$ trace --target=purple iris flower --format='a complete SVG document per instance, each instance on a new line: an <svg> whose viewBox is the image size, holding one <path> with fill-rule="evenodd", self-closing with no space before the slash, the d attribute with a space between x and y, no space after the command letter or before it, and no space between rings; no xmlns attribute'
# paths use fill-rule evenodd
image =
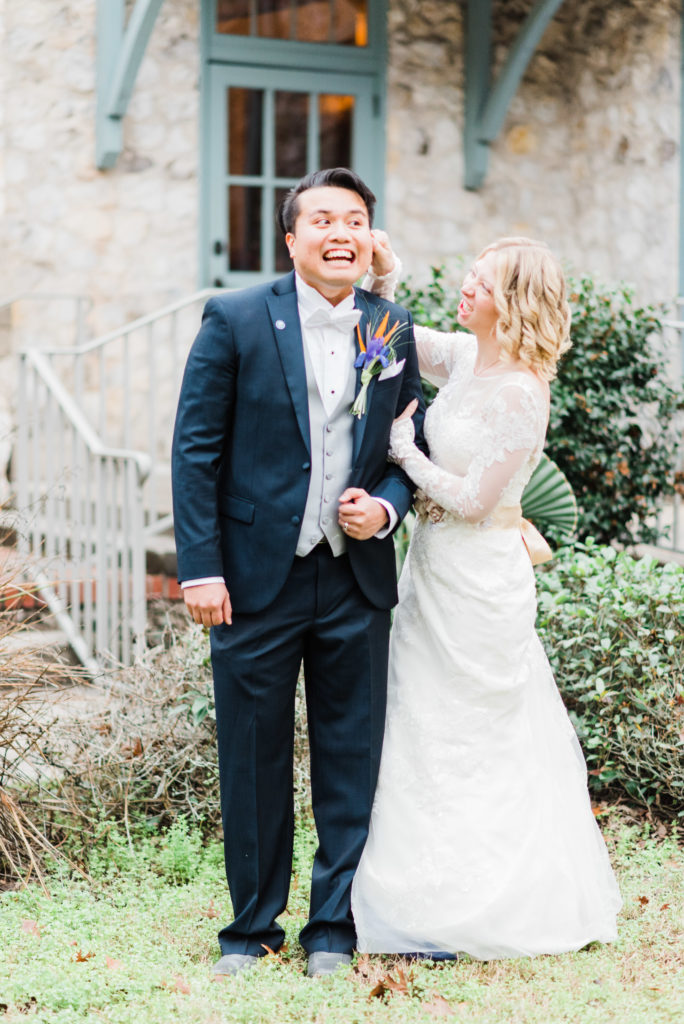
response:
<svg viewBox="0 0 684 1024"><path fill-rule="evenodd" d="M386 368L389 364L390 348L384 344L384 338L381 336L377 336L370 339L365 352L360 352L356 359L354 364L355 368L366 368L377 358L383 368Z"/></svg>

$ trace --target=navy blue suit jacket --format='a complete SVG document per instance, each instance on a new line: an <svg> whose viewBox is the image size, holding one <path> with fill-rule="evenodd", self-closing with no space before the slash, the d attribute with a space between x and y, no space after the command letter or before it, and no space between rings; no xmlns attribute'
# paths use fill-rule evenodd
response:
<svg viewBox="0 0 684 1024"><path fill-rule="evenodd" d="M282 587L293 564L308 492L311 459L306 376L294 273L276 281L210 299L187 362L175 426L172 459L175 532L180 580L220 575L225 578L235 612L257 612L271 603ZM406 359L402 372L381 382L375 376L369 388L366 415L354 423L352 468L349 484L391 502L401 519L408 511L414 486L398 466L386 462L391 422L415 396L422 403L414 418L421 446L424 409L410 314L404 309L357 288L355 305L363 311L360 326L363 335L368 318L374 327L389 309L391 326L397 318L404 325L398 334L397 360ZM348 556L359 587L374 607L389 608L397 601L393 540L348 540Z"/></svg>

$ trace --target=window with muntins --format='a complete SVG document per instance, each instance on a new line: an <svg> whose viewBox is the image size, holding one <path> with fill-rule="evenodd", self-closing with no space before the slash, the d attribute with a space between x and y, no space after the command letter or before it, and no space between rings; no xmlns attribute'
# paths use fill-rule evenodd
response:
<svg viewBox="0 0 684 1024"><path fill-rule="evenodd" d="M218 286L248 284L291 269L291 260L276 224L276 211L284 195L302 176L320 167L347 166L357 170L381 199L384 171L383 66L377 67L378 32L368 20L373 16L378 21L374 0L214 0L203 92L206 166L203 222L204 282Z"/></svg>

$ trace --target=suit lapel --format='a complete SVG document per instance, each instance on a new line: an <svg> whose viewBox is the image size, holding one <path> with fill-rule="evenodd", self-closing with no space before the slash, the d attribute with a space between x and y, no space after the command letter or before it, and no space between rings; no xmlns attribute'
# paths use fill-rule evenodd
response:
<svg viewBox="0 0 684 1024"><path fill-rule="evenodd" d="M288 387L302 437L309 453L311 452L307 384L302 338L294 279L294 273L287 278L277 281L272 295L267 297L267 304L275 340L284 376Z"/></svg>

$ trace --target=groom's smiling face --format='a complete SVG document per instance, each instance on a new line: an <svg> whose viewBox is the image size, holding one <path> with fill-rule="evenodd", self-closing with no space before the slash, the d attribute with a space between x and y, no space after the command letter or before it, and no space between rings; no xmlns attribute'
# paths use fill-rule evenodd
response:
<svg viewBox="0 0 684 1024"><path fill-rule="evenodd" d="M313 287L329 301L334 304L349 294L355 281L367 271L372 258L372 241L368 210L362 198L355 191L335 186L324 186L308 189L300 194L297 201L297 214L293 232L286 234L286 243L296 271L305 282Z"/></svg>

